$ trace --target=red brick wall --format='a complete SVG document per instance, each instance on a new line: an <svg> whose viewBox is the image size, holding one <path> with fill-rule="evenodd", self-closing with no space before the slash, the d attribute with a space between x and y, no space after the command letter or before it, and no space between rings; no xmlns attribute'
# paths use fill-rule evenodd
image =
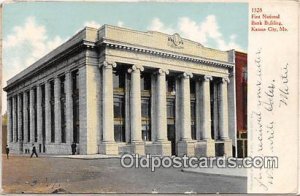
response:
<svg viewBox="0 0 300 196"><path fill-rule="evenodd" d="M247 78L243 77L245 76L245 71L247 72L247 53L237 52L235 54L235 59L236 65L235 69L236 77L236 94L237 124L237 131L238 135L242 133L247 131Z"/></svg>

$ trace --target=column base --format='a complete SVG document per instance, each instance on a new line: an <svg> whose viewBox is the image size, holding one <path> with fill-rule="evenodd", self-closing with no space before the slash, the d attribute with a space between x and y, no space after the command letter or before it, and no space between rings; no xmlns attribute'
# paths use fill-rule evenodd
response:
<svg viewBox="0 0 300 196"><path fill-rule="evenodd" d="M214 157L215 155L215 144L214 140L210 139L206 139L208 140L203 140L197 141L196 145L195 146L195 155L199 157Z"/></svg>
<svg viewBox="0 0 300 196"><path fill-rule="evenodd" d="M172 155L171 148L171 142L169 141L157 141L153 143L153 148L154 146L155 152L153 152L157 155L166 156L170 156Z"/></svg>
<svg viewBox="0 0 300 196"><path fill-rule="evenodd" d="M118 144L114 142L102 142L99 146L99 152L100 154L113 155L117 155L119 154L118 149Z"/></svg>
<svg viewBox="0 0 300 196"><path fill-rule="evenodd" d="M195 141L189 140L187 141L179 141L177 145L177 155L179 156L183 156L185 155L190 156L194 156L195 154Z"/></svg>
<svg viewBox="0 0 300 196"><path fill-rule="evenodd" d="M224 139L224 155L228 157L229 157L233 156L232 151L232 140L230 139Z"/></svg>
<svg viewBox="0 0 300 196"><path fill-rule="evenodd" d="M132 151L134 154L145 155L145 147L144 142L140 141L142 142L132 142Z"/></svg>

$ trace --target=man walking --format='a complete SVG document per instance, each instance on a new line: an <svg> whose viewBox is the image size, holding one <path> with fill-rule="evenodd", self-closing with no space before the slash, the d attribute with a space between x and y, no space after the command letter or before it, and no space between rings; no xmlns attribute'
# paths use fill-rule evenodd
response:
<svg viewBox="0 0 300 196"><path fill-rule="evenodd" d="M31 157L35 154L36 157L38 157L38 155L36 151L36 148L34 144L32 144L32 153L30 158L33 158Z"/></svg>
<svg viewBox="0 0 300 196"><path fill-rule="evenodd" d="M6 151L7 159L9 159L9 148L7 144L6 146Z"/></svg>
<svg viewBox="0 0 300 196"><path fill-rule="evenodd" d="M72 151L72 155L75 155L76 151L76 143L74 141L71 146Z"/></svg>

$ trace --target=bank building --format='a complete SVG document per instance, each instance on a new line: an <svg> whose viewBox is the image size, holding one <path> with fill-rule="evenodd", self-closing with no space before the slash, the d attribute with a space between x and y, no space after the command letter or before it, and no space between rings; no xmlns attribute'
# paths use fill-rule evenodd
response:
<svg viewBox="0 0 300 196"><path fill-rule="evenodd" d="M86 27L64 43L39 60L10 79L4 89L7 93L8 130L7 140L12 153L27 153L34 142L39 153L56 154L71 154L71 146L73 142L77 143L77 154L105 154L114 155L128 153L183 156L183 154L201 156L215 156L232 155L236 145L236 124L234 62L234 50L224 51L208 48L199 43L183 38L178 34L168 35L163 33L151 31L143 32L104 24L100 29Z"/></svg>

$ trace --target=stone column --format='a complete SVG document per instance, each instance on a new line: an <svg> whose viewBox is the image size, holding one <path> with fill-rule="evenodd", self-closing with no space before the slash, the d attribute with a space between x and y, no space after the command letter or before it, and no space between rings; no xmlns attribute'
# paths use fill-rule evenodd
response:
<svg viewBox="0 0 300 196"><path fill-rule="evenodd" d="M224 154L230 156L232 156L232 142L228 134L228 125L229 127L228 120L228 101L227 86L229 82L229 78L225 77L226 78L222 78L222 82L220 84L220 95L219 113L220 117L219 123L220 135L221 140L225 141L224 142Z"/></svg>
<svg viewBox="0 0 300 196"><path fill-rule="evenodd" d="M36 116L34 109L34 90L32 87L30 90L30 142L33 143L34 143L34 137L35 121L35 114Z"/></svg>
<svg viewBox="0 0 300 196"><path fill-rule="evenodd" d="M61 87L60 78L57 76L54 81L54 101L55 119L55 143L61 143L61 101L60 103Z"/></svg>
<svg viewBox="0 0 300 196"><path fill-rule="evenodd" d="M222 82L220 84L220 105L219 109L220 119L219 125L220 131L220 137L222 140L230 138L228 136L228 103L227 86L229 82L229 79L227 78L222 78Z"/></svg>
<svg viewBox="0 0 300 196"><path fill-rule="evenodd" d="M41 85L38 85L37 88L37 136L38 140L37 140L39 144L42 144L42 125L43 121L42 116L42 94Z"/></svg>
<svg viewBox="0 0 300 196"><path fill-rule="evenodd" d="M17 103L16 98L16 96L12 97L12 106L13 110L12 108L13 116L13 142L16 142L17 140L17 122L16 117L17 119L16 108L17 110L16 101Z"/></svg>
<svg viewBox="0 0 300 196"><path fill-rule="evenodd" d="M27 105L28 101L28 97L26 92L24 92L23 95L23 119L24 127L23 125L24 129L24 138L23 142L26 143L28 143L28 117L29 119L28 114L28 107Z"/></svg>
<svg viewBox="0 0 300 196"><path fill-rule="evenodd" d="M12 101L11 97L7 97L7 116L8 120L7 129L7 142L8 144L12 142L12 138L13 134L11 134L13 130L12 131L12 126L13 120L12 122L13 118L12 120L12 114L11 99Z"/></svg>
<svg viewBox="0 0 300 196"><path fill-rule="evenodd" d="M180 94L181 102L181 107L182 117L180 120L181 128L180 132L181 134L181 138L179 142L178 143L178 156L188 155L189 156L193 156L195 152L194 145L194 141L192 141L191 136L191 123L190 98L190 79L194 76L190 73L183 73L181 76L181 92L180 90L181 96Z"/></svg>
<svg viewBox="0 0 300 196"><path fill-rule="evenodd" d="M65 75L65 85L66 105L66 140L67 144L71 144L73 141L73 107L72 90L72 78L71 73L69 70Z"/></svg>
<svg viewBox="0 0 300 196"><path fill-rule="evenodd" d="M22 113L23 107L22 109L22 104L21 93L19 93L17 98L18 100L18 106L17 104L18 110L18 141L19 143L23 142L22 139L22 119L23 121Z"/></svg>
<svg viewBox="0 0 300 196"><path fill-rule="evenodd" d="M212 77L207 75L203 77L202 82L200 86L200 106L201 114L200 112L201 120L201 140L197 142L197 153L195 153L199 156L207 156L207 157L211 156L215 156L215 146L214 142L211 138L211 118L210 87L210 82L212 79Z"/></svg>
<svg viewBox="0 0 300 196"><path fill-rule="evenodd" d="M168 141L167 136L167 112L166 83L166 74L169 74L169 70L159 69L157 75L157 84L156 88L157 90L156 115L157 113L156 120L157 124L156 125L157 129L156 134L157 132L157 139L156 143L157 143L156 147L157 151L156 153L160 155L171 156L171 143Z"/></svg>
<svg viewBox="0 0 300 196"><path fill-rule="evenodd" d="M50 144L51 142L51 112L50 95L50 84L48 80L45 84L45 130L45 140L46 144Z"/></svg>
<svg viewBox="0 0 300 196"><path fill-rule="evenodd" d="M144 145L142 141L141 134L141 104L141 97L140 76L140 72L144 70L143 66L137 65L133 65L131 69L127 71L131 74L130 89L130 114L131 134L131 141L133 149L133 153L142 154L146 153L145 152Z"/></svg>
<svg viewBox="0 0 300 196"><path fill-rule="evenodd" d="M102 91L103 98L102 99L102 109L103 113L102 114L103 122L102 131L103 135L103 139L100 145L100 153L105 154L118 154L118 147L114 139L114 127L113 94L113 68L115 68L117 63L104 61L102 65L99 66L102 68L102 75L103 80Z"/></svg>

